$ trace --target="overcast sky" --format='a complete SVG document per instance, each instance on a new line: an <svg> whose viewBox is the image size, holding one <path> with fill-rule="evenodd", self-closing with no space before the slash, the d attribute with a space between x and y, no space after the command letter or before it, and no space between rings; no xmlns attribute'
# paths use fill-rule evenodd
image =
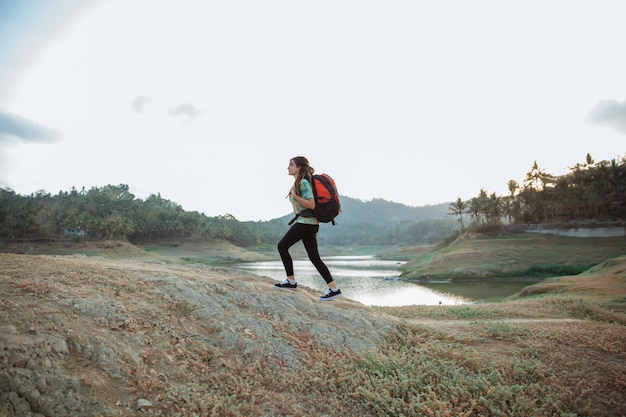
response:
<svg viewBox="0 0 626 417"><path fill-rule="evenodd" d="M0 0L0 185L25 195L42 189L52 193L111 184L127 184L139 199L154 193L210 216L230 213L240 220L268 220L291 212L285 197L293 179L287 175L288 160L303 154L319 172L331 173L344 195L365 200L380 198L416 206L474 198L481 189L505 195L510 178L521 183L535 161L548 172L560 175L590 154L596 161L626 156L626 1L586 0L313 1L109 0Z"/></svg>

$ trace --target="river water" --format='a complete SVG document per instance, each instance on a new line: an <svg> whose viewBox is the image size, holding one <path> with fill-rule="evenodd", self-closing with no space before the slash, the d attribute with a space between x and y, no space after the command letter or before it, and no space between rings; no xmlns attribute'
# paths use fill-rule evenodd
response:
<svg viewBox="0 0 626 417"><path fill-rule="evenodd" d="M399 262L378 259L373 256L337 256L323 258L333 275L334 280L341 289L344 296L367 305L388 306L421 305L459 305L472 302L497 299L511 295L534 282L526 281L496 280L458 283L449 281L421 284L405 281L400 277ZM308 259L294 259L294 269L299 286L306 286L324 292L327 286ZM281 282L286 277L281 261L241 262L237 267L262 276L267 276Z"/></svg>

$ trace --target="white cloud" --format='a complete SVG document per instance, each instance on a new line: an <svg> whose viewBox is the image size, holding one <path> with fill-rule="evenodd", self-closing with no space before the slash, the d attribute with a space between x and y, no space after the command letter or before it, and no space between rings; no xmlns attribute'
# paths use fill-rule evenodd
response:
<svg viewBox="0 0 626 417"><path fill-rule="evenodd" d="M620 103L618 100L602 100L595 106L589 114L588 118L591 123L599 125L605 125L612 128L619 133L626 134L626 101Z"/></svg>
<svg viewBox="0 0 626 417"><path fill-rule="evenodd" d="M182 116L183 121L191 121L197 118L202 112L194 105L190 103L185 103L170 109L167 112L168 115L174 118L179 118Z"/></svg>
<svg viewBox="0 0 626 417"><path fill-rule="evenodd" d="M141 95L134 98L131 104L131 107L134 113L139 114L143 113L145 107L153 101L150 97L143 95Z"/></svg>
<svg viewBox="0 0 626 417"><path fill-rule="evenodd" d="M21 141L28 142L48 143L61 140L62 134L58 131L15 114L0 110L0 144L16 139Z"/></svg>

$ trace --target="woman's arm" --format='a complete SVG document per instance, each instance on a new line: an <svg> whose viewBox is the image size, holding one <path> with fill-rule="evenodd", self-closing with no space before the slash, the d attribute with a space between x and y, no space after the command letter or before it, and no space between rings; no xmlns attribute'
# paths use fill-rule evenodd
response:
<svg viewBox="0 0 626 417"><path fill-rule="evenodd" d="M293 186L291 189L291 195L299 204L308 209L314 210L315 206L315 202L314 198L308 199L306 199L296 194L295 189Z"/></svg>

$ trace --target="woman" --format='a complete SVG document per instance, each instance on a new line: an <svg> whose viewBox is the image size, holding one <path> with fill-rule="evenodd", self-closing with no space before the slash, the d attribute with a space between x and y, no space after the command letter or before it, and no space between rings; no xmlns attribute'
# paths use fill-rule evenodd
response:
<svg viewBox="0 0 626 417"><path fill-rule="evenodd" d="M287 278L282 282L275 284L275 288L291 290L297 290L297 285L293 268L293 262L288 249L301 239L310 260L327 283L329 289L319 299L323 301L328 301L342 296L341 292L335 283L329 270L319 255L316 237L319 227L319 221L314 217L309 217L307 213L315 208L315 201L312 186L311 175L315 172L305 157L297 156L289 161L288 174L294 177L294 183L287 197L289 197L296 215L300 215L278 244L278 250L286 272Z"/></svg>

